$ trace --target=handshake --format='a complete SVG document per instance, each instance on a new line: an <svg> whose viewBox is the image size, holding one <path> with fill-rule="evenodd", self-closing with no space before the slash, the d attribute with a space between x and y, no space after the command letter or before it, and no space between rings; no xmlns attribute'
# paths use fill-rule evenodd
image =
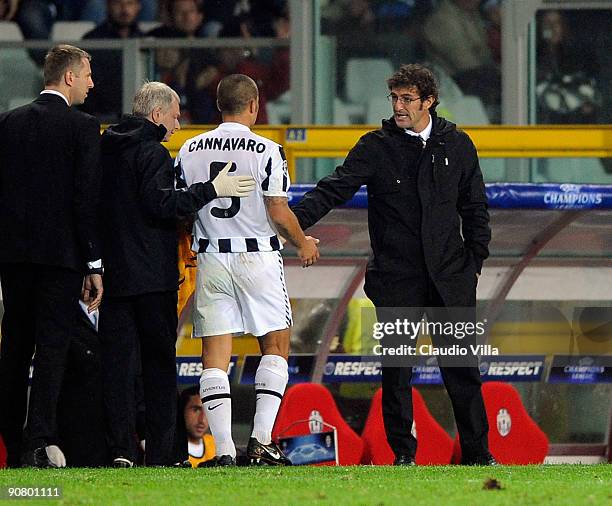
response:
<svg viewBox="0 0 612 506"><path fill-rule="evenodd" d="M255 179L250 176L231 176L228 174L233 162L229 161L225 166L211 182L215 190L218 197L247 197L255 188Z"/></svg>

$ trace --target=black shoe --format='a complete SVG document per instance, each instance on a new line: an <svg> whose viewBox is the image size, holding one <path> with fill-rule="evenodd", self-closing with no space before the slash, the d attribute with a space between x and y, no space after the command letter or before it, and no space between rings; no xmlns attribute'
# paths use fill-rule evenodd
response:
<svg viewBox="0 0 612 506"><path fill-rule="evenodd" d="M188 459L183 461L174 463L172 466L172 467L179 468L192 468L192 464L191 463Z"/></svg>
<svg viewBox="0 0 612 506"><path fill-rule="evenodd" d="M24 452L21 459L21 463L22 467L49 468L53 468L57 467L50 460L48 456L46 451L46 447L43 446L29 451Z"/></svg>
<svg viewBox="0 0 612 506"><path fill-rule="evenodd" d="M286 457L274 441L269 444L265 445L261 443L255 438L251 437L247 447L247 457L249 458L252 465L264 465L287 466L292 465L291 461Z"/></svg>
<svg viewBox="0 0 612 506"><path fill-rule="evenodd" d="M113 461L112 467L117 468L130 468L134 467L134 462L125 457L119 457L115 458Z"/></svg>
<svg viewBox="0 0 612 506"><path fill-rule="evenodd" d="M487 454L469 458L462 458L461 465L476 466L497 466L498 464L492 455L489 453Z"/></svg>
<svg viewBox="0 0 612 506"><path fill-rule="evenodd" d="M223 455L219 457L216 456L211 459L207 460L208 461L200 462L197 466L197 468L227 467L236 466L237 464L235 459L229 455Z"/></svg>
<svg viewBox="0 0 612 506"><path fill-rule="evenodd" d="M216 457L213 459L215 468L216 467L225 467L236 466L236 462L235 458L229 455L221 455L223 456Z"/></svg>
<svg viewBox="0 0 612 506"><path fill-rule="evenodd" d="M413 457L409 455L403 455L401 454L397 456L396 457L393 463L394 466L414 466L416 465L414 457Z"/></svg>

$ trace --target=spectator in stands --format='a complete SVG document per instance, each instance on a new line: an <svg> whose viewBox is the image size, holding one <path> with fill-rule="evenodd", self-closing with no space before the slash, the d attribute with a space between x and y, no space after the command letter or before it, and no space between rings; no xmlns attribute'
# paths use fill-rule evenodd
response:
<svg viewBox="0 0 612 506"><path fill-rule="evenodd" d="M208 82L202 82L198 89L199 94L209 97L216 96L217 85L225 76L235 73L243 74L252 78L258 84L260 109L257 119L257 124L264 124L268 122L266 104L268 100L273 100L289 90L290 69L289 56L289 48L276 48L267 54L265 51L239 48L226 48L219 51L219 62L216 74L211 74ZM267 22L273 34L268 34L259 12L253 19L248 15L244 16L240 23L233 28L238 31L233 32L228 30L223 32L223 36L250 38L257 36L273 36L280 39L288 39L290 23L286 9L267 11L269 18ZM209 123L216 123L221 121L219 110L215 109L210 117L201 119L196 122Z"/></svg>
<svg viewBox="0 0 612 506"><path fill-rule="evenodd" d="M106 0L72 0L59 0L64 7L64 13L61 20L74 20L91 21L97 24L101 24L107 18L108 14L107 4ZM138 21L156 21L158 9L157 0L141 0L141 7L138 17Z"/></svg>
<svg viewBox="0 0 612 506"><path fill-rule="evenodd" d="M494 60L497 64L501 64L501 4L502 0L486 0L482 5L482 9L485 20L487 33L487 40Z"/></svg>
<svg viewBox="0 0 612 506"><path fill-rule="evenodd" d="M98 50L92 51L93 57L92 66L97 78L96 87L84 109L88 112L95 115L103 122L113 122L120 116L122 109L122 53L117 50ZM138 26L137 17L141 8L140 0L107 0L108 16L104 22L89 32L85 34L84 39L123 39L143 36Z"/></svg>
<svg viewBox="0 0 612 506"><path fill-rule="evenodd" d="M137 18L141 8L140 0L108 0L108 14L106 19L99 25L84 36L85 39L112 39L137 37L142 35L138 27Z"/></svg>
<svg viewBox="0 0 612 506"><path fill-rule="evenodd" d="M167 21L163 24L147 33L147 36L163 38L203 37L216 36L213 25L205 21L204 0L171 0L166 3L167 13Z"/></svg>
<svg viewBox="0 0 612 506"><path fill-rule="evenodd" d="M12 21L14 18L18 8L19 0L0 0L0 21Z"/></svg>
<svg viewBox="0 0 612 506"><path fill-rule="evenodd" d="M17 22L24 38L24 39L45 40L50 39L51 29L54 22L57 18L57 10L52 0L23 0L20 2L17 0L18 8L13 19ZM37 50L33 49L28 51L31 59L39 66L43 66L46 52L43 50ZM15 0L8 0L10 4L15 5Z"/></svg>
<svg viewBox="0 0 612 506"><path fill-rule="evenodd" d="M479 11L480 0L441 0L437 8L426 20L423 29L423 37L427 51L431 60L439 65L454 79L465 94L475 95L481 98L489 114L489 119L493 122L499 122L501 99L501 75L498 67L495 63L488 43L485 23Z"/></svg>
<svg viewBox="0 0 612 506"><path fill-rule="evenodd" d="M268 76L262 84L266 99L271 101L275 100L290 89L290 50L288 46L283 48L276 48L273 52L268 68ZM290 38L290 21L287 13L283 13L273 18L272 25L274 32L274 37L287 40Z"/></svg>
<svg viewBox="0 0 612 506"><path fill-rule="evenodd" d="M203 118L211 117L216 109L214 101L209 95L199 93L198 90L207 84L216 73L216 57L213 51L203 49L161 49L156 52L157 70L160 80L170 86L180 95L183 112L183 119L188 122L199 121ZM150 32L146 35L161 38L191 38L206 37L210 35L209 26L205 21L205 14L202 0L170 0L167 5L168 11L167 15L168 21Z"/></svg>
<svg viewBox="0 0 612 506"><path fill-rule="evenodd" d="M188 456L189 461L194 468L205 462L212 460L215 456L215 444L214 439L210 431L208 421L201 400L199 390L199 386L192 386L183 391L180 396L179 411L183 415L188 439Z"/></svg>
<svg viewBox="0 0 612 506"><path fill-rule="evenodd" d="M53 26L56 21L90 21L100 25L107 17L107 0L0 0L0 20L9 20L14 19L19 25L25 39L46 40L50 38ZM157 0L141 0L141 9L138 17L138 21L155 21L157 13ZM45 52L40 50L31 50L30 53L33 60L38 64L42 66L44 59ZM9 6L5 11L5 16L14 11L15 7L19 6L16 16L6 17L2 16L3 5Z"/></svg>
<svg viewBox="0 0 612 506"><path fill-rule="evenodd" d="M557 10L548 10L541 13L538 18L536 73L537 117L538 123L597 123L599 110L601 105L601 93L595 77L599 70L593 51L581 44L571 31L564 13Z"/></svg>
<svg viewBox="0 0 612 506"><path fill-rule="evenodd" d="M375 31L376 25L376 20L374 8L367 0L338 0L328 4L323 10L323 31L337 36L341 36L346 34L363 36L363 34Z"/></svg>
<svg viewBox="0 0 612 506"><path fill-rule="evenodd" d="M265 114L265 105L267 101L275 99L290 89L290 65L289 60L290 52L288 47L274 49L268 54L262 50L250 52L248 56L239 61L236 72L247 75L256 81L259 89L261 123L267 123L267 114ZM263 33L267 36L282 39L290 39L290 24L288 15L285 10L277 12L269 12L270 16L266 22L272 31L269 35L264 23L260 18L250 19L245 19L241 26L243 37L250 38Z"/></svg>
<svg viewBox="0 0 612 506"><path fill-rule="evenodd" d="M274 16L270 13L286 10L287 6L286 0L206 0L205 8L207 13L207 17L210 30L209 36L230 36L227 34L235 34L240 32L240 26L246 17L257 19L256 23L259 27L256 29L251 28L251 34L255 36L272 36L271 22Z"/></svg>

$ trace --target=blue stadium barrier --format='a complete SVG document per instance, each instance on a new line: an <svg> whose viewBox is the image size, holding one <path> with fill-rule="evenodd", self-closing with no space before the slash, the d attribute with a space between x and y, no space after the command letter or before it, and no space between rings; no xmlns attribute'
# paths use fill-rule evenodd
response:
<svg viewBox="0 0 612 506"><path fill-rule="evenodd" d="M490 208L501 209L612 209L612 185L548 184L524 183L495 183L485 185ZM295 205L301 200L305 193L314 188L315 184L295 184L290 189L290 205ZM363 186L344 207L366 209L367 205L367 192Z"/></svg>

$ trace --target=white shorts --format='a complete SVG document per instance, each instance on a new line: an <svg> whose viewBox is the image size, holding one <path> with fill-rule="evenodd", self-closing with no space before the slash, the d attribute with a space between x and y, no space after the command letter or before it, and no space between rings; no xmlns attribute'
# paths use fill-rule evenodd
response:
<svg viewBox="0 0 612 506"><path fill-rule="evenodd" d="M285 282L282 256L279 251L265 252L223 253L199 253L198 258L193 325L193 337L200 337L237 333L249 333L259 337L272 331L286 329L292 325L292 314Z"/></svg>

